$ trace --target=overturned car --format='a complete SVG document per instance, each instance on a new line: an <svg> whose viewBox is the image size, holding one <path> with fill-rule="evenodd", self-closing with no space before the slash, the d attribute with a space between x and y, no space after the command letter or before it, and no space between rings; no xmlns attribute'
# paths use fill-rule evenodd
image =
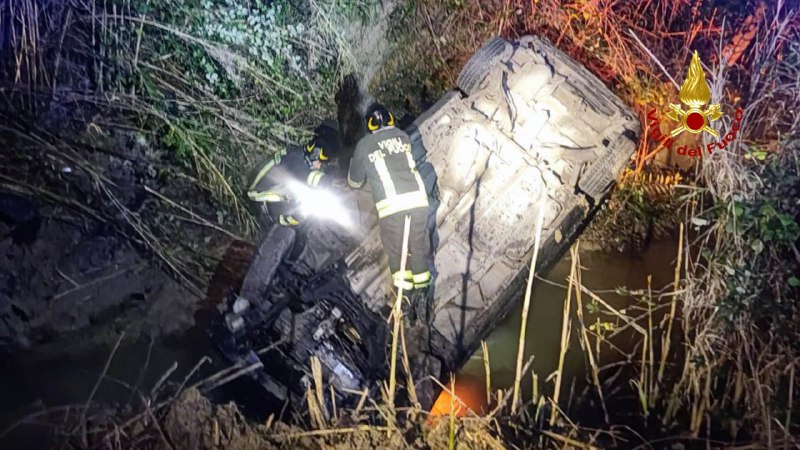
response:
<svg viewBox="0 0 800 450"><path fill-rule="evenodd" d="M488 42L467 62L458 79L458 89L450 91L406 128L414 145L424 150L424 158L417 162L432 201L430 225L434 251L434 278L427 326L419 339L410 338L408 350L424 407L430 406L434 389L424 387L428 376L438 377L458 369L519 298L527 272L540 205L544 216L537 272L549 267L567 248L586 225L636 148L640 127L632 111L586 69L543 39L527 36L512 42L497 37ZM231 360L257 368L249 374L277 399L302 398L312 378L308 363L313 356L319 360L324 378L344 403L366 388L373 389L387 376L387 309L394 295L388 282L389 272L379 238L371 203L361 193L342 191L342 213L355 231L351 234L329 233L321 240L316 232L299 242L294 229L273 226L265 236L239 295L224 305L217 334L221 349ZM311 251L324 254L313 267L295 262Z"/></svg>

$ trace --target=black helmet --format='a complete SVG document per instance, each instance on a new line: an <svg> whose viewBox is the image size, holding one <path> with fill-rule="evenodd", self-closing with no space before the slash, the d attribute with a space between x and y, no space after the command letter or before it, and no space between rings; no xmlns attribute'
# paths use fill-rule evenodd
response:
<svg viewBox="0 0 800 450"><path fill-rule="evenodd" d="M325 149L329 147L326 142L322 139L318 137L314 137L306 146L305 156L306 162L310 165L314 162L318 160L324 163L329 161L329 155L325 154Z"/></svg>
<svg viewBox="0 0 800 450"><path fill-rule="evenodd" d="M366 120L368 131L376 131L383 127L396 125L394 117L386 108L386 107L380 104L374 104L367 110Z"/></svg>

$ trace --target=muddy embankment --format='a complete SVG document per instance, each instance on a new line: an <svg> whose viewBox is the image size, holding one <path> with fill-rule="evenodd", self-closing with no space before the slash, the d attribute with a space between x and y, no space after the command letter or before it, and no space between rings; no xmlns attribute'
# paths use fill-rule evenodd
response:
<svg viewBox="0 0 800 450"><path fill-rule="evenodd" d="M201 207L205 205L203 194L189 183L170 183L160 174L170 163L163 151L158 150L146 134L98 126L75 129L76 108L53 107L46 124L41 117L32 124L14 122L4 129L1 137L10 151L2 154L3 169L0 173L0 356L5 359L22 354L46 357L91 350L98 345L112 343L123 330L128 338L168 335L189 329L203 289L200 283L182 282L158 252L167 250L162 243L171 238L167 234L155 235L144 225L144 221L173 223L177 217L157 217L154 193L192 199ZM219 245L214 233L189 226L181 227L202 245ZM61 129L62 136L54 137L45 129Z"/></svg>

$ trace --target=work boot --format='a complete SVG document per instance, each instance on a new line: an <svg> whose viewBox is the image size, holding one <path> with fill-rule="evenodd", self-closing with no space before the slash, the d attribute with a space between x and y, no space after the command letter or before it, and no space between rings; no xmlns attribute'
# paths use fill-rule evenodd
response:
<svg viewBox="0 0 800 450"><path fill-rule="evenodd" d="M415 319L420 321L427 326L432 318L430 312L430 301L427 288L423 288L421 289L415 289L410 295L410 299L413 306Z"/></svg>
<svg viewBox="0 0 800 450"><path fill-rule="evenodd" d="M387 302L379 306L379 312L380 316L386 319L387 319L391 316L392 310L392 306Z"/></svg>
<svg viewBox="0 0 800 450"><path fill-rule="evenodd" d="M408 293L404 293L400 305L404 323L407 325L414 321L415 312ZM393 307L397 298L397 292L395 291L386 297L386 303L379 308L382 316L387 318L391 317Z"/></svg>
<svg viewBox="0 0 800 450"><path fill-rule="evenodd" d="M413 291L411 295L404 295L401 305L401 309L404 317L404 321L409 327L413 327L415 325L417 318L415 304L414 302Z"/></svg>

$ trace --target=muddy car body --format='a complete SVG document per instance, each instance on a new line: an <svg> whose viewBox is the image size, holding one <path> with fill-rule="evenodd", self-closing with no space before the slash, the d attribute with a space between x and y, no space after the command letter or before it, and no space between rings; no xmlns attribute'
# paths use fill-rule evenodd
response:
<svg viewBox="0 0 800 450"><path fill-rule="evenodd" d="M459 368L521 295L533 247L537 218L542 207L543 221L537 271L547 269L567 248L590 219L635 150L640 129L632 111L587 70L543 39L528 36L512 42L497 37L482 47L462 69L457 90L450 91L406 129L414 144L425 149L425 156L418 164L432 200L430 219L435 251L435 278L428 340L409 351L418 359L417 375L439 375ZM260 259L260 278L271 280L267 295L245 306L228 305L235 314L224 340L227 354L264 367L253 374L277 397L304 393L309 379L309 358L319 358L325 380L344 393L375 386L374 382L386 375L385 339L387 334L385 311L393 294L390 290L388 269L376 226L372 226L354 247L341 253L346 256L309 277L298 277L282 260L290 230L272 228L265 239L275 256ZM259 355L256 350L277 341L284 343L279 351Z"/></svg>

